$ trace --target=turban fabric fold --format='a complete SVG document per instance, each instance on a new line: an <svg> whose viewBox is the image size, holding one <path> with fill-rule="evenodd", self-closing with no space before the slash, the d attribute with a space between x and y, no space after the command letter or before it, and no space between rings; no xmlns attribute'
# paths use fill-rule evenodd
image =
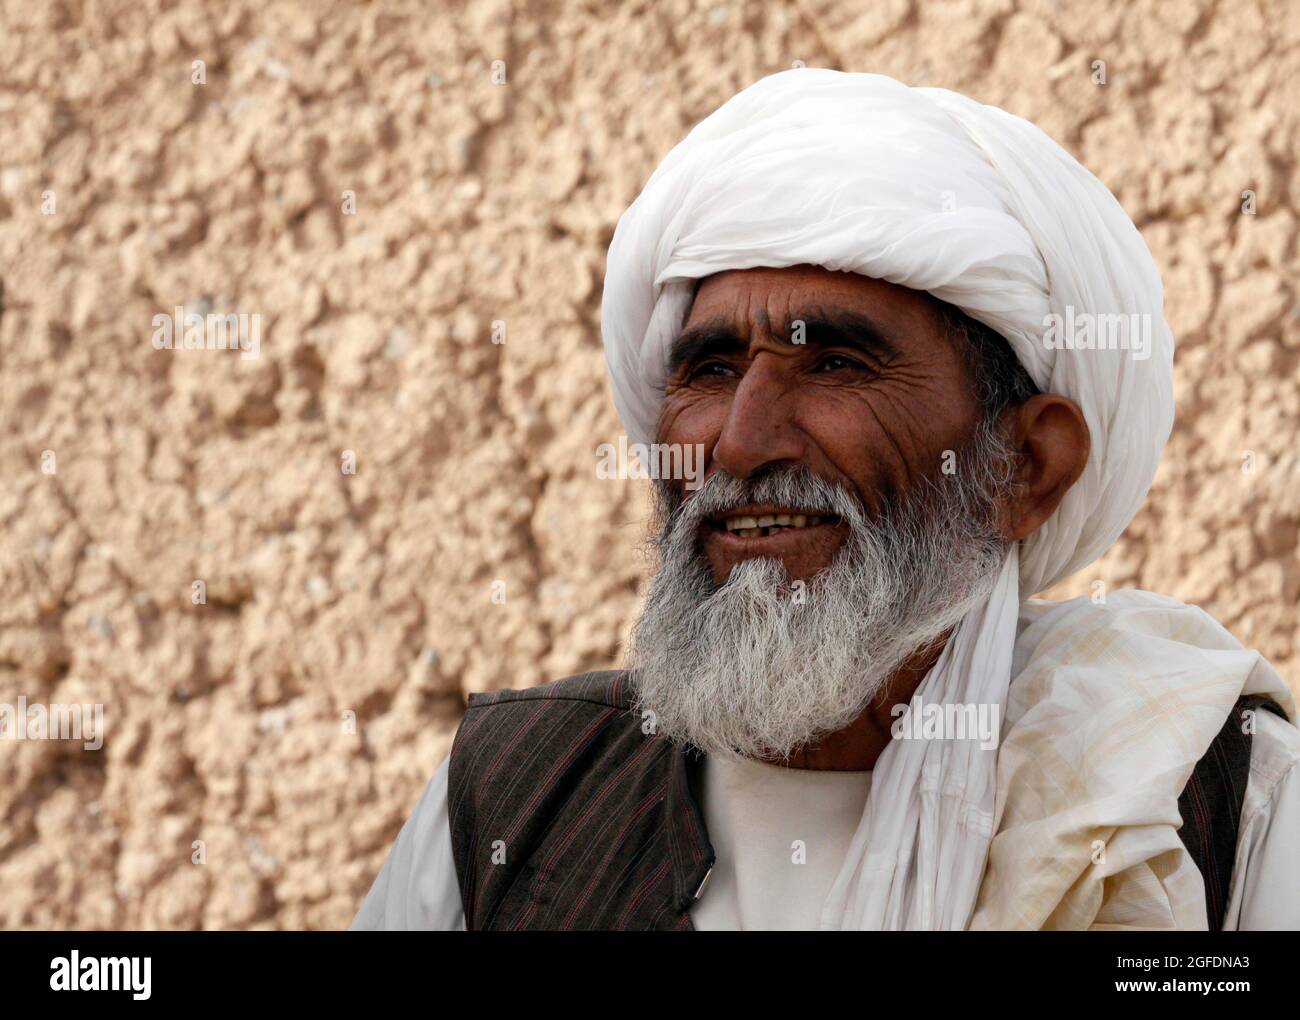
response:
<svg viewBox="0 0 1300 1020"><path fill-rule="evenodd" d="M631 440L652 443L665 382L667 351L684 324L697 280L725 270L808 264L860 274L933 294L1000 333L1042 391L1063 394L1080 405L1091 435L1091 454L1086 467L1049 522L1009 551L991 597L962 621L917 692L926 703L1006 705L1021 600L1094 562L1120 535L1147 493L1172 425L1172 336L1163 316L1160 275L1137 229L1105 186L1042 131L1021 118L946 90L910 87L880 75L800 68L766 77L723 104L669 153L619 223L609 251L601 326L615 401ZM964 928L970 923L994 830L997 754L971 741L893 741L877 762L865 814L823 914L823 928ZM1128 348L1070 349L1044 342L1049 315L1074 323L1082 316L1125 316L1142 331Z"/></svg>

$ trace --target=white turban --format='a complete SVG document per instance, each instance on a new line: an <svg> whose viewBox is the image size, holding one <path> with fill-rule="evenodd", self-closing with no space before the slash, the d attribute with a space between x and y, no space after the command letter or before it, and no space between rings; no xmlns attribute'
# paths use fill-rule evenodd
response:
<svg viewBox="0 0 1300 1020"><path fill-rule="evenodd" d="M1172 335L1163 315L1160 275L1137 229L1105 186L1042 131L1023 119L946 90L910 87L880 75L799 68L762 79L721 106L670 152L620 221L609 250L601 326L616 404L631 440L651 443L663 394L668 349L684 325L696 280L724 270L809 264L856 273L931 293L1004 336L1040 389L1074 399L1086 418L1093 446L1086 468L1050 520L1010 552L990 601L965 618L917 692L926 703L1005 704L1020 601L1093 562L1117 539L1146 495L1172 424ZM970 920L993 829L996 755L968 742L893 741L877 762L865 816L823 916L823 926L859 928L963 928ZM1053 349L1044 340L1049 313L1075 323L1081 314L1145 316L1149 349Z"/></svg>

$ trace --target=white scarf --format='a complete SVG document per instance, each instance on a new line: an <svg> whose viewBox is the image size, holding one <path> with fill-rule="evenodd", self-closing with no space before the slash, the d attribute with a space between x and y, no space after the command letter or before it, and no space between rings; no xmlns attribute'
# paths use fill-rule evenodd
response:
<svg viewBox="0 0 1300 1020"><path fill-rule="evenodd" d="M1163 316L1160 276L1142 238L1107 188L1039 129L1016 116L945 90L912 88L882 76L801 69L766 77L724 104L671 151L621 219L609 250L601 325L616 404L632 441L651 443L664 387L667 350L685 322L695 280L725 270L810 264L886 280L947 300L1005 337L1040 389L1072 398L1084 412L1093 445L1086 469L1050 520L1009 554L990 599L963 621L917 692L927 703L1006 704L1021 600L1091 563L1115 541L1145 497L1172 424L1172 336ZM823 913L823 927L864 929L965 928L971 923L998 817L998 755L971 742L893 741L875 766L871 796L847 859ZM1080 314L1136 313L1149 325L1147 358L1140 351L1047 349L1044 339L1049 312L1076 324Z"/></svg>

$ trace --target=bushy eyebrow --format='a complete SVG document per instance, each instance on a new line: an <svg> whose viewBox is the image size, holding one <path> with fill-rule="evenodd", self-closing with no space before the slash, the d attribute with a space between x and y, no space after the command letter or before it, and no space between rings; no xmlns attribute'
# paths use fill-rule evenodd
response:
<svg viewBox="0 0 1300 1020"><path fill-rule="evenodd" d="M668 375L673 376L684 367L698 362L709 356L732 355L743 355L748 348L748 342L729 324L719 322L703 324L683 331L671 344L668 359Z"/></svg>
<svg viewBox="0 0 1300 1020"><path fill-rule="evenodd" d="M802 323L803 344L810 348L843 347L854 350L882 366L900 355L899 348L871 318L861 313L846 311L834 311L794 317L773 329L774 334L794 338L796 325ZM683 368L711 356L737 356L745 353L750 345L730 321L721 319L703 323L682 332L671 345L668 360L668 374L673 376Z"/></svg>

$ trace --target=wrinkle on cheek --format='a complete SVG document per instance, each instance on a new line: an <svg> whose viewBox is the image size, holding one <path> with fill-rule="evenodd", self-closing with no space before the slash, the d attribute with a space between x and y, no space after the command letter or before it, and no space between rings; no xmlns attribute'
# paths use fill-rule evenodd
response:
<svg viewBox="0 0 1300 1020"><path fill-rule="evenodd" d="M912 484L913 474L907 452L897 436L894 428L881 416L879 408L875 402L867 402L865 406L866 413L875 422L878 435L882 437L894 454L894 463L891 470L881 473L890 475L896 489Z"/></svg>
<svg viewBox="0 0 1300 1020"><path fill-rule="evenodd" d="M681 405L666 399L663 405L656 425L655 434L656 441L665 442L671 442L678 418L683 409Z"/></svg>
<svg viewBox="0 0 1300 1020"><path fill-rule="evenodd" d="M954 385L950 379L935 372L919 369L891 371L872 391L890 402L891 409L901 421L923 424L925 433L953 432L971 424L971 420L979 411L978 405L964 388Z"/></svg>
<svg viewBox="0 0 1300 1020"><path fill-rule="evenodd" d="M949 430L935 427L934 405L928 396L919 396L915 390L882 383L873 388L868 396L859 394L842 402L828 417L849 421L871 422L860 427L861 439L867 450L867 454L878 466L875 472L877 488L886 480L900 492L930 472L931 465L937 462L938 451L951 445L940 441Z"/></svg>
<svg viewBox="0 0 1300 1020"><path fill-rule="evenodd" d="M713 402L718 399L712 395L697 393L685 390L675 395L667 396L661 409L656 429L656 440L660 442L703 443L708 449L712 448L725 408L721 405L715 406Z"/></svg>
<svg viewBox="0 0 1300 1020"><path fill-rule="evenodd" d="M924 473L930 470L939 453L946 449L958 449L971 433L974 423L963 418L958 419L934 413L933 408L944 406L918 401L901 420L901 427L906 430L919 462L919 469Z"/></svg>

